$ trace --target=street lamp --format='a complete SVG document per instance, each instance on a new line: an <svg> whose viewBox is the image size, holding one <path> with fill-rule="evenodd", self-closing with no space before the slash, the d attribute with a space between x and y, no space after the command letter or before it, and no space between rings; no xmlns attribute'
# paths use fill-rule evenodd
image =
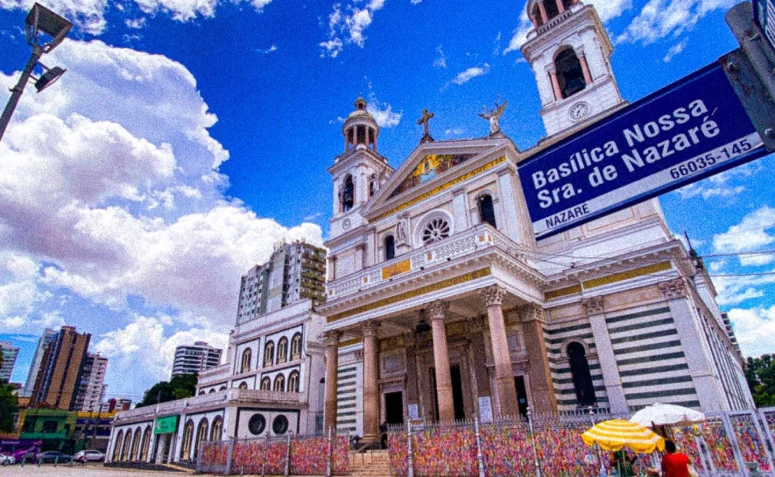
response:
<svg viewBox="0 0 775 477"><path fill-rule="evenodd" d="M33 50L31 55L16 86L11 89L11 95L0 119L0 141L26 85L31 77L36 80L35 87L39 93L52 84L67 71L59 67L49 68L38 62L42 55L51 51L62 42L72 26L72 23L42 5L35 3L25 21L27 42ZM33 70L39 63L45 71L40 78L32 77Z"/></svg>

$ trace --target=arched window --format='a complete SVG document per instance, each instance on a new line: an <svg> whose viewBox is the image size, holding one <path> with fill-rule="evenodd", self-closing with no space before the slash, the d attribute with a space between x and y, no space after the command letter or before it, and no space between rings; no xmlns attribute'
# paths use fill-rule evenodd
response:
<svg viewBox="0 0 775 477"><path fill-rule="evenodd" d="M289 375L287 392L299 392L299 372L294 370Z"/></svg>
<svg viewBox="0 0 775 477"><path fill-rule="evenodd" d="M268 367L274 365L274 342L270 341L266 343L264 353L264 367Z"/></svg>
<svg viewBox="0 0 775 477"><path fill-rule="evenodd" d="M577 342L573 342L568 345L567 352L569 358L571 373L576 395L578 406L583 407L591 406L596 404L596 398L592 381L589 365L586 357L586 353L583 345Z"/></svg>
<svg viewBox="0 0 775 477"><path fill-rule="evenodd" d="M181 460L190 460L191 456L191 449L193 436L194 426L193 421L190 420L185 424L182 442L182 447Z"/></svg>
<svg viewBox="0 0 775 477"><path fill-rule="evenodd" d="M395 258L395 238L391 235L387 235L384 239L384 246L385 260L389 260Z"/></svg>
<svg viewBox="0 0 775 477"><path fill-rule="evenodd" d="M204 390L200 390L198 394L199 395L204 395L205 393L205 391Z"/></svg>
<svg viewBox="0 0 775 477"><path fill-rule="evenodd" d="M488 194L483 194L485 195L480 196L478 202L480 217L480 222L488 224L495 228L497 228L495 215L492 197Z"/></svg>
<svg viewBox="0 0 775 477"><path fill-rule="evenodd" d="M118 432L114 445L112 458L111 460L115 462L119 460L120 456L120 452L123 442L123 430Z"/></svg>
<svg viewBox="0 0 775 477"><path fill-rule="evenodd" d="M285 380L284 375L280 374L278 374L275 378L274 382L273 391L280 392L284 392L285 384Z"/></svg>
<svg viewBox="0 0 775 477"><path fill-rule="evenodd" d="M535 21L537 27L539 27L543 25L543 19L540 12L540 9L537 2L535 6L534 6L532 14Z"/></svg>
<svg viewBox="0 0 775 477"><path fill-rule="evenodd" d="M297 333L292 337L291 344L291 359L293 360L300 359L302 351L302 337L301 333Z"/></svg>
<svg viewBox="0 0 775 477"><path fill-rule="evenodd" d="M222 385L219 389L219 391L226 391L226 389L227 389L225 385L223 387Z"/></svg>
<svg viewBox="0 0 775 477"><path fill-rule="evenodd" d="M201 442L207 440L208 430L209 427L207 419L202 419L199 424L198 428L195 442L194 446L192 450L192 454L193 458L196 458Z"/></svg>
<svg viewBox="0 0 775 477"><path fill-rule="evenodd" d="M543 2L547 16L548 20L555 18L559 13L559 11L555 0L548 0Z"/></svg>
<svg viewBox="0 0 775 477"><path fill-rule="evenodd" d="M210 435L210 441L220 441L222 436L223 420L219 415L218 417L214 418Z"/></svg>
<svg viewBox="0 0 775 477"><path fill-rule="evenodd" d="M555 59L556 73L562 95L562 98L566 98L584 89L586 85L581 64L576 54L572 48L566 48L559 53Z"/></svg>
<svg viewBox="0 0 775 477"><path fill-rule="evenodd" d="M271 390L271 381L269 377L264 377L261 382L260 390L267 391Z"/></svg>
<svg viewBox="0 0 775 477"><path fill-rule="evenodd" d="M248 348L243 351L240 370L240 373L244 373L250 371L251 360L252 356L252 352L250 348Z"/></svg>
<svg viewBox="0 0 775 477"><path fill-rule="evenodd" d="M143 437L142 439L140 459L139 460L144 462L147 461L151 438L151 428L152 427L148 426L143 433Z"/></svg>
<svg viewBox="0 0 775 477"><path fill-rule="evenodd" d="M216 392L215 388L211 388L209 392L207 393L210 394L214 393Z"/></svg>
<svg viewBox="0 0 775 477"><path fill-rule="evenodd" d="M129 458L130 449L132 437L132 430L127 430L124 440L123 446L121 454L121 461L127 461Z"/></svg>
<svg viewBox="0 0 775 477"><path fill-rule="evenodd" d="M287 359L288 341L286 337L282 337L278 342L277 351L277 364L284 363L288 360Z"/></svg>
<svg viewBox="0 0 775 477"><path fill-rule="evenodd" d="M239 386L239 389L248 389L248 384L245 382L241 382Z"/></svg>
<svg viewBox="0 0 775 477"><path fill-rule="evenodd" d="M339 195L340 203L340 211L345 212L351 210L354 204L354 200L355 188L352 176L347 175L345 179L342 184Z"/></svg>
<svg viewBox="0 0 775 477"><path fill-rule="evenodd" d="M129 459L131 461L138 460L139 454L141 435L141 430L139 427L135 430L132 443L131 452Z"/></svg>

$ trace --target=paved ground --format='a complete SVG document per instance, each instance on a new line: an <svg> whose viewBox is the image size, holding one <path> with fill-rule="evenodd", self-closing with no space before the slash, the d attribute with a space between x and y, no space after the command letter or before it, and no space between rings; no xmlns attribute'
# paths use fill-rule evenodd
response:
<svg viewBox="0 0 775 477"><path fill-rule="evenodd" d="M139 471L127 469L121 469L107 468L99 464L91 464L84 467L80 465L60 465L56 466L49 464L38 466L28 464L23 467L19 465L7 466L0 466L0 477L69 477L120 477L125 475L132 477L150 477L171 476L187 477L193 474L181 472L165 472Z"/></svg>
<svg viewBox="0 0 775 477"><path fill-rule="evenodd" d="M42 466L28 465L23 467L19 465L7 466L0 466L0 477L119 477L123 476L134 477L190 477L193 473L179 472L167 472L145 471L126 469L107 468L99 464L91 464L84 467L78 464L72 466L68 465L59 465L55 468L53 464L40 465ZM213 475L211 474L199 474L202 475Z"/></svg>

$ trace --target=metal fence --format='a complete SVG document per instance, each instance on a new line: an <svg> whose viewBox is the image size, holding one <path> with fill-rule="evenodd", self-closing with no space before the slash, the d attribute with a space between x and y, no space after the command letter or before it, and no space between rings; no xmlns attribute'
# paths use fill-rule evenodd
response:
<svg viewBox="0 0 775 477"><path fill-rule="evenodd" d="M235 474L266 475L345 475L349 472L348 436L294 436L290 434L282 437L272 437L204 442L200 444L196 469L199 473L215 473L227 475Z"/></svg>
<svg viewBox="0 0 775 477"><path fill-rule="evenodd" d="M520 419L507 419L485 424L467 421L444 424L411 423L389 429L388 446L391 464L395 475L412 477L429 476L485 477L528 476L565 477L607 475L612 472L608 453L586 446L579 436L594 423L613 418L630 418L600 413L591 414L580 413L571 415L541 415ZM775 477L773 458L775 423L775 407L753 411L736 411L709 415L704 423L698 425L666 427L662 429L690 458L702 477ZM646 475L647 468L660 467L660 455L638 457L634 465L637 475Z"/></svg>

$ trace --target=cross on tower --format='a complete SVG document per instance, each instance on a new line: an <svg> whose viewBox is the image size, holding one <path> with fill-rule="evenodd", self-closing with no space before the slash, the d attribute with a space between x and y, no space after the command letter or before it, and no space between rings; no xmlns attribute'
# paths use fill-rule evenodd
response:
<svg viewBox="0 0 775 477"><path fill-rule="evenodd" d="M421 139L421 143L426 142L435 141L429 133L429 120L434 117L434 113L432 112L429 113L427 109L423 109L421 118L416 121L418 125L422 124L424 127L424 134Z"/></svg>

